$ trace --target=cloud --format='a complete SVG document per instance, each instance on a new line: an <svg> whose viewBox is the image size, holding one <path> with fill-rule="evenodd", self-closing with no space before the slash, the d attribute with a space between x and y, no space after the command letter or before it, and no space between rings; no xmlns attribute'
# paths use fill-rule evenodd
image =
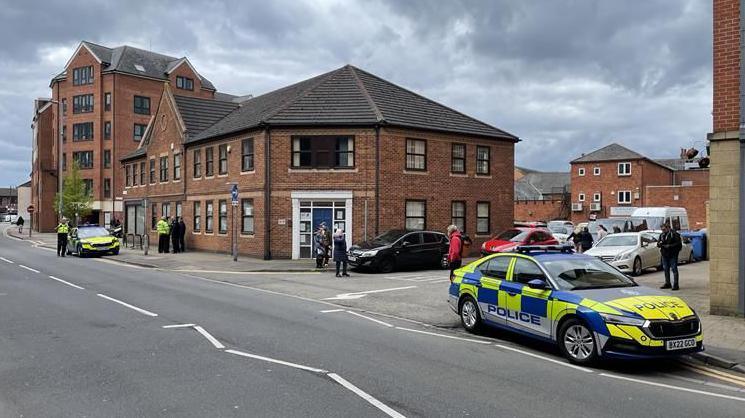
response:
<svg viewBox="0 0 745 418"><path fill-rule="evenodd" d="M24 182L30 170L30 124L34 97L49 96L49 79L60 71L79 41L84 39L111 46L128 44L176 56L185 56L223 92L259 94L350 63L524 138L516 147L516 163L538 169L567 170L569 160L615 140L651 157L675 157L679 148L704 139L711 126L711 4L704 0L614 2L595 0L544 1L470 0L278 1L206 1L202 2L102 1L75 2L50 0L43 3L0 0L0 35L6 40L0 47L0 77L7 82L0 86L0 147L0 185Z"/></svg>

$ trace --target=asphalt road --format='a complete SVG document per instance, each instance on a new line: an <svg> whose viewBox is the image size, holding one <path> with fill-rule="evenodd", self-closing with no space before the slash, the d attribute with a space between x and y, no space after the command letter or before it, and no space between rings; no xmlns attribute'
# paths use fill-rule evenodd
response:
<svg viewBox="0 0 745 418"><path fill-rule="evenodd" d="M358 299L333 299L334 291L318 298L223 282L192 272L173 273L125 266L103 259L57 258L53 252L2 236L0 240L0 416L294 416L343 417L353 416L620 416L741 416L745 406L745 387L691 371L674 362L612 364L595 370L571 366L547 348L498 334L475 336L343 306L340 302L390 297L395 292L369 293ZM261 280L283 280L268 275Z"/></svg>

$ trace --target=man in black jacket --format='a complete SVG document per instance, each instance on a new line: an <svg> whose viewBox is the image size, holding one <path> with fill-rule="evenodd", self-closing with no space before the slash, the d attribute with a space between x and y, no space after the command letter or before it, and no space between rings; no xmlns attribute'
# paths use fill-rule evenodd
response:
<svg viewBox="0 0 745 418"><path fill-rule="evenodd" d="M170 225L171 240L174 254L180 252L179 243L180 243L179 238L180 233L179 229L178 217L174 217Z"/></svg>
<svg viewBox="0 0 745 418"><path fill-rule="evenodd" d="M662 232L657 245L660 249L665 278L665 283L661 288L675 291L679 290L679 276L677 264L678 264L678 255L682 248L682 242L681 237L678 232L670 228L669 224L665 223L662 227ZM673 283L671 287L670 272L671 268L673 273Z"/></svg>

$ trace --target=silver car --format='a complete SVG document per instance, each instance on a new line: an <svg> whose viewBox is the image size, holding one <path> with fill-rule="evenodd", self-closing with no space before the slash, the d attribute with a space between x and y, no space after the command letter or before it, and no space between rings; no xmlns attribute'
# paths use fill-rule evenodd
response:
<svg viewBox="0 0 745 418"><path fill-rule="evenodd" d="M661 256L659 248L657 246L657 238L653 233L637 232L631 232L627 233L618 233L608 235L596 243L594 247L584 253L586 254L597 257L625 273L629 273L635 276L642 274L645 269L652 268L658 268L661 264Z"/></svg>

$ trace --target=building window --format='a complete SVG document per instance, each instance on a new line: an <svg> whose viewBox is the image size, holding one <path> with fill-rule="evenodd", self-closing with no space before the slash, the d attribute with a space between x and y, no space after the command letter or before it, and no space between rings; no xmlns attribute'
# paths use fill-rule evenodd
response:
<svg viewBox="0 0 745 418"><path fill-rule="evenodd" d="M585 200L585 194L583 193L579 193L578 196L578 202L584 202Z"/></svg>
<svg viewBox="0 0 745 418"><path fill-rule="evenodd" d="M208 201L206 204L206 220L205 231L209 233L213 232L213 201Z"/></svg>
<svg viewBox="0 0 745 418"><path fill-rule="evenodd" d="M466 203L462 201L453 201L451 204L451 223L457 227L460 231L465 232L466 222Z"/></svg>
<svg viewBox="0 0 745 418"><path fill-rule="evenodd" d="M593 170L593 175L595 176L599 176L601 174L601 170L600 167L594 167Z"/></svg>
<svg viewBox="0 0 745 418"><path fill-rule="evenodd" d="M292 144L292 168L350 168L354 167L354 137L324 136L314 136L312 137L294 137Z"/></svg>
<svg viewBox="0 0 745 418"><path fill-rule="evenodd" d="M228 227L227 204L227 200L219 200L219 233L223 234L227 232Z"/></svg>
<svg viewBox="0 0 745 418"><path fill-rule="evenodd" d="M168 158L167 156L163 156L161 157L160 158L160 162L159 181L162 182L167 182L168 180Z"/></svg>
<svg viewBox="0 0 745 418"><path fill-rule="evenodd" d="M175 214L177 218L182 218L182 204L181 202L177 202L176 205L176 212Z"/></svg>
<svg viewBox="0 0 745 418"><path fill-rule="evenodd" d="M140 183L141 185L145 185L145 162L140 162Z"/></svg>
<svg viewBox="0 0 745 418"><path fill-rule="evenodd" d="M406 139L406 170L415 170L422 171L426 170L426 140L410 139Z"/></svg>
<svg viewBox="0 0 745 418"><path fill-rule="evenodd" d="M91 179L83 179L84 189L85 194L89 196L92 196L93 192L93 180Z"/></svg>
<svg viewBox="0 0 745 418"><path fill-rule="evenodd" d="M62 156L62 169L64 172L67 168L67 164L66 153L63 153Z"/></svg>
<svg viewBox="0 0 745 418"><path fill-rule="evenodd" d="M67 134L66 136L67 130L67 125L63 125L62 128L62 141L65 142L66 142L66 140Z"/></svg>
<svg viewBox="0 0 745 418"><path fill-rule="evenodd" d="M173 179L176 180L180 180L181 178L181 155L180 153L178 154L174 154L173 173Z"/></svg>
<svg viewBox="0 0 745 418"><path fill-rule="evenodd" d="M241 230L242 234L254 234L254 216L253 199L243 199L241 203L242 205L242 224Z"/></svg>
<svg viewBox="0 0 745 418"><path fill-rule="evenodd" d="M155 166L155 159L150 159L149 162L149 183L154 185L155 181L155 175L156 171Z"/></svg>
<svg viewBox="0 0 745 418"><path fill-rule="evenodd" d="M223 144L218 146L219 156L219 175L223 175L228 173L228 157L227 144Z"/></svg>
<svg viewBox="0 0 745 418"><path fill-rule="evenodd" d="M111 97L111 92L106 92L104 95L104 110L106 111L110 111L111 109L111 101L112 95Z"/></svg>
<svg viewBox="0 0 745 418"><path fill-rule="evenodd" d="M631 191L619 191L618 194L618 203L621 204L630 204L631 202Z"/></svg>
<svg viewBox="0 0 745 418"><path fill-rule="evenodd" d="M599 193L594 193L593 196L593 201L596 202L600 202L601 200L601 194Z"/></svg>
<svg viewBox="0 0 745 418"><path fill-rule="evenodd" d="M193 231L196 232L200 232L201 230L201 202L194 202L193 205L193 215L192 213L193 221Z"/></svg>
<svg viewBox="0 0 745 418"><path fill-rule="evenodd" d="M104 139L109 140L107 139L111 139L111 127L112 129L111 123L110 121L106 121L104 124Z"/></svg>
<svg viewBox="0 0 745 418"><path fill-rule="evenodd" d="M426 227L426 201L420 200L407 200L405 210L405 225L406 229L415 230L424 230Z"/></svg>
<svg viewBox="0 0 745 418"><path fill-rule="evenodd" d="M62 115L65 116L67 115L67 102L65 98L64 97L61 101L62 107Z"/></svg>
<svg viewBox="0 0 745 418"><path fill-rule="evenodd" d="M103 184L103 188L104 198L110 198L111 196L111 179L109 178L104 178Z"/></svg>
<svg viewBox="0 0 745 418"><path fill-rule="evenodd" d="M73 85L77 86L78 85L92 84L94 79L93 66L87 66L85 67L79 67L73 69Z"/></svg>
<svg viewBox="0 0 745 418"><path fill-rule="evenodd" d="M585 168L578 168L578 176L585 176Z"/></svg>
<svg viewBox="0 0 745 418"><path fill-rule="evenodd" d="M251 138L242 140L242 156L241 171L250 171L254 170L254 140Z"/></svg>
<svg viewBox="0 0 745 418"><path fill-rule="evenodd" d="M477 159L476 163L477 165L476 170L476 174L486 175L490 175L490 147L486 146L477 146Z"/></svg>
<svg viewBox="0 0 745 418"><path fill-rule="evenodd" d="M142 96L134 96L134 113L139 114L150 115L150 98Z"/></svg>
<svg viewBox="0 0 745 418"><path fill-rule="evenodd" d="M451 173L466 173L466 144L452 144L451 169Z"/></svg>
<svg viewBox="0 0 745 418"><path fill-rule="evenodd" d="M157 204L155 203L151 203L151 227L154 231L155 230L157 226L158 217L157 216Z"/></svg>
<svg viewBox="0 0 745 418"><path fill-rule="evenodd" d="M477 202L477 227L476 234L488 234L490 230L490 202Z"/></svg>
<svg viewBox="0 0 745 418"><path fill-rule="evenodd" d="M93 112L94 103L93 98L93 94L88 94L86 95L78 95L73 97L73 114L86 113Z"/></svg>
<svg viewBox="0 0 745 418"><path fill-rule="evenodd" d="M197 178L201 177L201 149L197 149L193 151L193 178Z"/></svg>
<svg viewBox="0 0 745 418"><path fill-rule="evenodd" d="M205 149L205 163L206 165L205 170L205 174L208 178L209 177L214 175L213 147L209 147Z"/></svg>
<svg viewBox="0 0 745 418"><path fill-rule="evenodd" d="M111 168L111 150L107 150L109 149L103 151L103 164L104 168Z"/></svg>
<svg viewBox="0 0 745 418"><path fill-rule="evenodd" d="M79 152L73 152L73 161L77 163L80 169L89 169L93 168L93 151L83 151Z"/></svg>
<svg viewBox="0 0 745 418"><path fill-rule="evenodd" d="M125 168L125 185L126 187L130 187L132 184L132 180L131 165L126 165Z"/></svg>
<svg viewBox="0 0 745 418"><path fill-rule="evenodd" d="M132 165L132 184L133 186L137 186L138 184L138 167L137 163L133 164Z"/></svg>
<svg viewBox="0 0 745 418"><path fill-rule="evenodd" d="M87 122L81 123L73 124L73 141L84 141L93 139L93 122Z"/></svg>
<svg viewBox="0 0 745 418"><path fill-rule="evenodd" d="M621 162L623 163L618 163L618 175L621 176L627 176L631 175L631 163L627 162Z"/></svg>
<svg viewBox="0 0 745 418"><path fill-rule="evenodd" d="M170 203L162 203L161 206L161 216L164 217L169 218L171 213L170 212Z"/></svg>
<svg viewBox="0 0 745 418"><path fill-rule="evenodd" d="M148 125L142 124L134 124L133 133L133 140L139 142L141 141L143 136L144 136L147 126Z"/></svg>
<svg viewBox="0 0 745 418"><path fill-rule="evenodd" d="M177 76L176 79L176 87L180 89L191 90L193 90L193 79L181 76Z"/></svg>

